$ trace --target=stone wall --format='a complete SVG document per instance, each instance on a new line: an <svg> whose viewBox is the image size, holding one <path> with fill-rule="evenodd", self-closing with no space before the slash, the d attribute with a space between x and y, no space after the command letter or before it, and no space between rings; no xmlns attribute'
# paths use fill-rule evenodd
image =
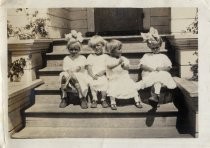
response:
<svg viewBox="0 0 210 148"><path fill-rule="evenodd" d="M183 32L184 31L186 31L187 27L192 23L195 17L197 9L192 7L190 8L171 8L171 33L174 34L179 34Z"/></svg>

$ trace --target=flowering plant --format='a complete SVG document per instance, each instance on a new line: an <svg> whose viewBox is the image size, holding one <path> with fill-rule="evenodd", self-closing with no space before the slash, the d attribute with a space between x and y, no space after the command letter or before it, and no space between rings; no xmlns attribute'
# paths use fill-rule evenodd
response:
<svg viewBox="0 0 210 148"><path fill-rule="evenodd" d="M198 81L198 59L196 59L196 63L194 64L189 63L191 66L191 71L193 72L193 76L189 79L193 81ZM193 55L194 55L198 56L198 52L196 50Z"/></svg>
<svg viewBox="0 0 210 148"><path fill-rule="evenodd" d="M46 18L37 18L38 12L39 11L34 11L33 13L29 13L29 12L28 8L23 8L25 9L19 8L15 10L18 14L18 12L24 12L26 16L29 23L22 27L14 27L8 22L7 26L8 30L7 29L8 38L12 36L14 36L20 39L35 39L39 34L42 37L47 37L48 35L48 31L46 29L46 22L50 19Z"/></svg>
<svg viewBox="0 0 210 148"><path fill-rule="evenodd" d="M24 69L23 69L26 65L26 60L23 58L21 58L16 60L10 64L9 65L8 77L9 77L11 82L19 80L24 73Z"/></svg>
<svg viewBox="0 0 210 148"><path fill-rule="evenodd" d="M83 42L83 40L82 33L80 32L75 31L77 30L70 30L72 31L68 34L65 34L65 37L68 42L77 42L77 41L81 43Z"/></svg>

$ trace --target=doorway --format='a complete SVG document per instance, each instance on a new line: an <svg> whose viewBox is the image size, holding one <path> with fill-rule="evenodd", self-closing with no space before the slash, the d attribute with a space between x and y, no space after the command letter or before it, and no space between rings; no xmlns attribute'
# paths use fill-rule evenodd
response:
<svg viewBox="0 0 210 148"><path fill-rule="evenodd" d="M94 17L95 29L95 33L101 35L108 35L106 36L113 35L134 35L138 34L143 31L143 9L141 8L95 8L94 11Z"/></svg>

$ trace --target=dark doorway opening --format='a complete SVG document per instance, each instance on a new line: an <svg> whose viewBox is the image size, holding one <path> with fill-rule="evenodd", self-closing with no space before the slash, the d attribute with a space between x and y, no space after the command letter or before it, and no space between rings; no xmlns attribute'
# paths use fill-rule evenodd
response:
<svg viewBox="0 0 210 148"><path fill-rule="evenodd" d="M136 35L143 31L143 9L141 8L96 8L95 7L94 12L95 33L96 34L105 36L132 35Z"/></svg>

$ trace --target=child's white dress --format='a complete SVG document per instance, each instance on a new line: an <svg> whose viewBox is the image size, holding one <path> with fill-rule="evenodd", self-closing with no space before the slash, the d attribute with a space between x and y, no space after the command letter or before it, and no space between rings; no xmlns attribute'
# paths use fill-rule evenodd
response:
<svg viewBox="0 0 210 148"><path fill-rule="evenodd" d="M150 87L155 84L153 83L159 82L165 86L170 89L174 89L176 86L176 84L172 77L170 73L166 71L157 71L151 72L142 70L142 78L144 86L143 87L145 88ZM155 69L158 67L172 67L172 63L171 62L167 56L163 54L159 54L147 53L149 54L145 54L140 60L140 65L145 65L154 69Z"/></svg>
<svg viewBox="0 0 210 148"><path fill-rule="evenodd" d="M112 69L107 68L107 73L108 83L109 81L108 86L107 95L115 98L122 99L126 99L133 98L137 96L138 96L138 94L135 82L131 79L127 70L124 70L120 65ZM114 63L118 63L119 59L112 57L111 56L107 58L107 65L111 65ZM129 65L129 61L127 58L123 57L122 57L125 65Z"/></svg>
<svg viewBox="0 0 210 148"><path fill-rule="evenodd" d="M77 79L79 83L83 94L86 95L87 95L88 89L88 85L87 72L85 68L86 64L86 59L83 55L79 55L77 58L73 59L72 59L68 56L65 57L63 61L63 72L60 73L60 81L63 75L66 79L67 78L70 76L67 71L68 70L72 71L75 76ZM78 72L76 72L76 69L79 65L81 68L82 69Z"/></svg>
<svg viewBox="0 0 210 148"><path fill-rule="evenodd" d="M92 67L92 71L94 76L95 75L102 71L106 72L106 61L107 55L105 54L100 55L90 54L87 59L87 65L93 66ZM95 80L90 76L89 77L89 83L90 87L97 91L107 91L108 84L107 77L104 75L99 77L97 78L99 79Z"/></svg>

